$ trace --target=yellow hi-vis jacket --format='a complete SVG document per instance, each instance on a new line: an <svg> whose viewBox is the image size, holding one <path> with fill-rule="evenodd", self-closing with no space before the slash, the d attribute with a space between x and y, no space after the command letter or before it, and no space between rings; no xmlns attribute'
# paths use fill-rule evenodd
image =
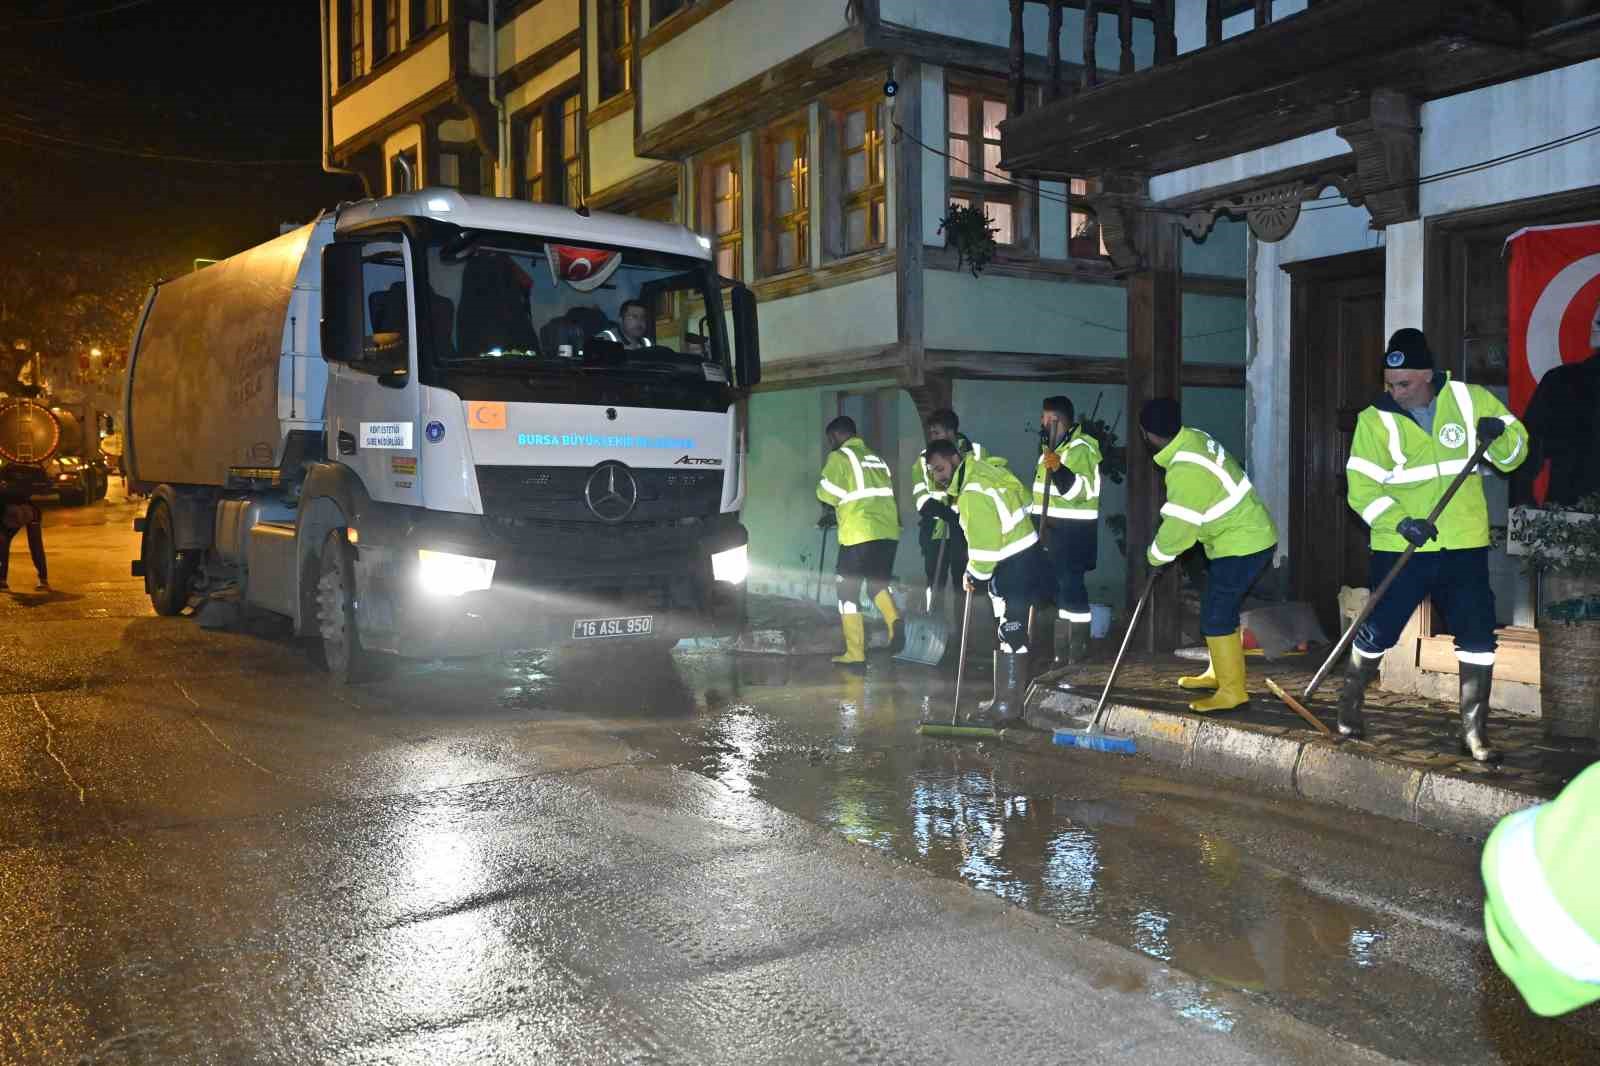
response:
<svg viewBox="0 0 1600 1066"><path fill-rule="evenodd" d="M1486 890L1484 920L1488 944L1495 959L1535 1013L1551 1017L1600 1000L1600 894L1594 890L1600 874L1600 851L1594 844L1600 833L1600 766L1594 766L1577 776L1552 802L1520 811L1502 820L1489 837L1482 856L1481 870Z"/></svg>
<svg viewBox="0 0 1600 1066"><path fill-rule="evenodd" d="M1029 517L1027 488L1005 468L969 458L962 462L952 481L951 490L956 496L961 527L968 544L968 574L976 581L990 581L997 563L1022 552L1037 543L1037 536Z"/></svg>
<svg viewBox="0 0 1600 1066"><path fill-rule="evenodd" d="M817 498L837 510L839 546L844 547L875 540L898 540L900 533L899 512L893 493L890 467L882 459L871 453L861 437L852 437L830 453L822 472L817 491Z"/></svg>
<svg viewBox="0 0 1600 1066"><path fill-rule="evenodd" d="M912 480L913 508L920 513L930 501L954 507L949 491L938 488L927 466L925 450L913 463ZM963 457L988 462L1004 467L1008 464L1005 458L986 451L978 442L970 440L963 434L958 434L956 443ZM943 518L935 520L933 536L934 541L947 539L948 533Z"/></svg>
<svg viewBox="0 0 1600 1066"><path fill-rule="evenodd" d="M1151 566L1166 566L1199 540L1208 558L1248 556L1276 545L1278 533L1270 515L1239 464L1214 439L1202 431L1184 426L1153 460L1165 470L1166 502L1161 509L1163 520L1146 555Z"/></svg>
<svg viewBox="0 0 1600 1066"><path fill-rule="evenodd" d="M1055 449L1065 468L1077 477L1067 493L1058 492L1051 486L1048 518L1092 521L1098 517L1098 502L1101 492L1100 464L1102 457L1098 440L1079 427ZM1036 466L1031 513L1036 516L1042 515L1045 505L1047 469L1042 454Z"/></svg>
<svg viewBox="0 0 1600 1066"><path fill-rule="evenodd" d="M1504 473L1516 469L1528 455L1526 428L1484 387L1451 381L1448 374L1441 374L1444 385L1438 392L1433 426L1425 430L1388 395L1360 412L1347 465L1347 503L1369 525L1372 550L1402 552L1410 545L1395 529L1405 517L1425 519L1478 446L1477 421L1483 417L1498 417L1507 429L1484 456ZM1418 548L1418 552L1486 547L1490 542L1486 501L1480 477L1469 477L1437 520L1438 537Z"/></svg>

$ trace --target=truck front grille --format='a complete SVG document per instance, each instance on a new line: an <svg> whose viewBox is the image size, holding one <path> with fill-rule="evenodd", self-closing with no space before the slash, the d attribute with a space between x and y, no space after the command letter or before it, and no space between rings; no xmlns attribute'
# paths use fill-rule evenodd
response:
<svg viewBox="0 0 1600 1066"><path fill-rule="evenodd" d="M578 523L588 526L606 526L585 503L585 487L593 472L592 468L495 466L476 466L478 484L486 518L531 519ZM720 512L723 489L722 471L663 469L629 469L638 487L637 505L620 526L716 515Z"/></svg>

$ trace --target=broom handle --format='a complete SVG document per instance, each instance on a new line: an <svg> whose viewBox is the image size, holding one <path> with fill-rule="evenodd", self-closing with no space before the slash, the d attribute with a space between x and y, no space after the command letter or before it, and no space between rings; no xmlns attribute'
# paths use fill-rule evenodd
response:
<svg viewBox="0 0 1600 1066"><path fill-rule="evenodd" d="M972 592L970 588L965 592L965 605L963 615L959 657L951 724L954 727L957 723L958 713L968 647L968 635L972 610Z"/></svg>
<svg viewBox="0 0 1600 1066"><path fill-rule="evenodd" d="M1387 591L1417 551L1417 546L1410 543L1372 594L1356 618L1344 632L1329 656L1310 681L1303 694L1303 698L1310 699L1337 660L1345 654L1359 629L1381 601ZM1435 524L1456 493L1470 475L1474 473L1492 441L1484 438L1463 468L1451 482L1426 519L1431 524Z"/></svg>
<svg viewBox="0 0 1600 1066"><path fill-rule="evenodd" d="M926 594L925 614L931 614L936 589L942 589L944 581L943 565L945 557L945 551L950 539L949 523L946 519L946 537L940 544L936 559L936 568ZM941 596L941 614L943 613Z"/></svg>
<svg viewBox="0 0 1600 1066"><path fill-rule="evenodd" d="M1111 690L1140 617L1157 581L1159 571L1153 571L1149 577L1128 624L1125 634L1087 732L1092 733L1097 731Z"/></svg>

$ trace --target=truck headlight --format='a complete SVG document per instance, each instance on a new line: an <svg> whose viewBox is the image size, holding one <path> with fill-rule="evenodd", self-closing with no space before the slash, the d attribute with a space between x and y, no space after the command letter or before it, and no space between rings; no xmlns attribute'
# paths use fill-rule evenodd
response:
<svg viewBox="0 0 1600 1066"><path fill-rule="evenodd" d="M736 584L741 584L747 579L749 572L748 545L742 545L736 548L713 554L711 558L714 580Z"/></svg>
<svg viewBox="0 0 1600 1066"><path fill-rule="evenodd" d="M471 591L490 589L496 560L418 549L419 574L422 587L428 594L458 596Z"/></svg>

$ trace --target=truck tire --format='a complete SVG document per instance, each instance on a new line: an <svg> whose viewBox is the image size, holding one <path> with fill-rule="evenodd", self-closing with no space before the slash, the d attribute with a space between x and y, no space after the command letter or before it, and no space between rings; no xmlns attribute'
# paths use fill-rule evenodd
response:
<svg viewBox="0 0 1600 1066"><path fill-rule="evenodd" d="M141 552L146 576L146 589L157 614L163 616L177 616L187 606L194 567L193 561L177 549L172 518L166 503L155 501L149 508Z"/></svg>
<svg viewBox="0 0 1600 1066"><path fill-rule="evenodd" d="M321 659L328 672L343 684L357 684L375 679L381 675L386 660L361 646L355 613L355 579L353 554L342 530L336 529L329 533L322 546L318 561L318 579L316 589L317 624L321 642Z"/></svg>

